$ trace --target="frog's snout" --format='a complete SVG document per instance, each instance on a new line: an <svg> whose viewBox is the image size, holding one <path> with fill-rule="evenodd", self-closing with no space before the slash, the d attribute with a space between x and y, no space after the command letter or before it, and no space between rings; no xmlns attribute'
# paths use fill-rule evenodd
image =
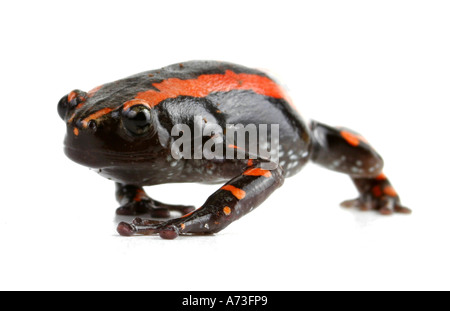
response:
<svg viewBox="0 0 450 311"><path fill-rule="evenodd" d="M67 115L68 109L68 95L65 95L59 102L57 107L58 113L62 120L65 120L65 116Z"/></svg>
<svg viewBox="0 0 450 311"><path fill-rule="evenodd" d="M62 118L65 122L69 115L75 111L75 109L79 108L83 105L86 100L86 93L82 91L78 90L75 90L71 92L63 97L62 97L58 104L57 110L59 115Z"/></svg>

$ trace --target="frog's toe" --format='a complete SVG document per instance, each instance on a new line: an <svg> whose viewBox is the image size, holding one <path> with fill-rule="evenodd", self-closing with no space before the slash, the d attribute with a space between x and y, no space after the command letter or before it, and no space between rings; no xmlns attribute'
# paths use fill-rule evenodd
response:
<svg viewBox="0 0 450 311"><path fill-rule="evenodd" d="M403 206L400 204L396 204L394 208L394 210L396 213L407 214L411 214L412 212L412 210L408 208Z"/></svg>
<svg viewBox="0 0 450 311"><path fill-rule="evenodd" d="M118 224L117 231L121 236L147 235L151 235L158 232L157 231L158 226L161 222L160 221L146 220L145 221L140 218L136 218L132 223L122 222Z"/></svg>
<svg viewBox="0 0 450 311"><path fill-rule="evenodd" d="M151 208L150 210L149 208L149 213L152 218L170 218L170 210L166 208Z"/></svg>
<svg viewBox="0 0 450 311"><path fill-rule="evenodd" d="M150 200L143 200L139 201L133 201L126 204L120 207L116 211L116 215L127 216L138 216L146 214L153 218L170 218L170 212L172 211L181 213L183 215L187 214L195 210L195 206L176 205L172 205L164 204Z"/></svg>
<svg viewBox="0 0 450 311"><path fill-rule="evenodd" d="M171 226L167 226L159 230L159 234L162 239L172 240L177 238L179 235L179 231L177 227L173 225L169 225Z"/></svg>
<svg viewBox="0 0 450 311"><path fill-rule="evenodd" d="M150 207L142 201L140 202L134 202L134 201L126 204L120 207L116 210L116 214L118 215L125 216L134 216L141 215L149 213L150 209Z"/></svg>
<svg viewBox="0 0 450 311"><path fill-rule="evenodd" d="M139 226L152 226L161 225L165 222L159 220L145 219L144 219L137 217L132 221L132 225Z"/></svg>
<svg viewBox="0 0 450 311"><path fill-rule="evenodd" d="M406 214L411 214L412 210L402 205L401 204L398 198L398 197L387 196L385 197L380 199L376 201L378 203L376 207L378 207L376 209L383 215L391 215L395 213Z"/></svg>
<svg viewBox="0 0 450 311"><path fill-rule="evenodd" d="M118 233L122 236L131 236L135 234L136 230L134 226L125 222L120 222L117 228Z"/></svg>
<svg viewBox="0 0 450 311"><path fill-rule="evenodd" d="M368 202L361 200L357 198L357 199L348 200L341 203L340 205L345 208L356 208L362 211L368 211L374 208L372 202Z"/></svg>
<svg viewBox="0 0 450 311"><path fill-rule="evenodd" d="M195 206L187 205L175 205L167 204L156 201L154 201L154 203L155 207L163 209L167 209L169 211L178 212L184 215L188 214L196 210L196 208Z"/></svg>
<svg viewBox="0 0 450 311"><path fill-rule="evenodd" d="M388 216L393 214L394 212L395 203L394 201L389 199L386 199L379 203L378 211L380 214Z"/></svg>
<svg viewBox="0 0 450 311"><path fill-rule="evenodd" d="M388 197L367 199L359 198L345 201L341 203L341 206L345 208L357 208L362 211L377 210L380 214L388 216L396 213L409 214L413 212L410 209L405 207L400 204L399 200L395 197L391 197L387 196Z"/></svg>

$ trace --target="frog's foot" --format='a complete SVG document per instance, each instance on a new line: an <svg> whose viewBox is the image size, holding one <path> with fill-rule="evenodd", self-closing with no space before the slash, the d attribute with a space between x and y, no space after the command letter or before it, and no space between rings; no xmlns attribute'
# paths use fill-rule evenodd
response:
<svg viewBox="0 0 450 311"><path fill-rule="evenodd" d="M376 210L383 215L391 215L395 213L409 214L413 212L408 208L401 205L398 201L393 198L388 198L372 200L362 199L361 197L359 198L345 201L341 203L341 206L347 208L357 208L363 211Z"/></svg>
<svg viewBox="0 0 450 311"><path fill-rule="evenodd" d="M129 202L123 205L116 210L116 215L133 216L148 214L153 218L170 218L170 212L172 211L181 213L183 215L187 214L195 210L195 206L173 205L163 204L151 199L147 199L149 200L133 201Z"/></svg>
<svg viewBox="0 0 450 311"><path fill-rule="evenodd" d="M171 240L175 239L181 235L210 235L216 232L216 230L211 230L210 225L208 221L204 224L193 212L180 218L172 219L167 221L149 220L144 220L140 218L135 218L132 223L120 222L117 228L118 233L122 236L127 236L144 235L148 236L153 235L159 235L161 238ZM211 228L213 225L211 222ZM200 230L197 228L203 228ZM217 221L214 222L216 225Z"/></svg>
<svg viewBox="0 0 450 311"><path fill-rule="evenodd" d="M341 203L341 206L347 208L357 208L363 211L376 210L383 215L391 215L394 213L410 214L412 211L408 208L403 206L400 202L400 200L396 193L394 192L392 187L386 187L383 192L380 187L375 186L370 193L365 193L361 195L357 198L352 200L348 200Z"/></svg>
<svg viewBox="0 0 450 311"><path fill-rule="evenodd" d="M179 219L176 219L168 221L144 220L140 218L135 218L132 223L128 223L124 222L119 223L117 230L119 234L123 236L144 235L154 235L159 234L160 237L164 239L168 239L172 240L178 237L183 228L183 224L179 222Z"/></svg>
<svg viewBox="0 0 450 311"><path fill-rule="evenodd" d="M143 201L135 201L129 202L122 206L117 209L116 212L117 215L132 216L142 215L147 214L154 218L170 218L170 211L165 208L155 208L151 201L147 201L141 200Z"/></svg>
<svg viewBox="0 0 450 311"><path fill-rule="evenodd" d="M341 206L348 208L356 207L363 211L376 210L385 215L390 215L394 213L410 214L412 211L408 208L404 207L400 202L400 198L385 175L382 173L375 178L354 178L353 180L360 193L359 198L341 203Z"/></svg>
<svg viewBox="0 0 450 311"><path fill-rule="evenodd" d="M125 186L118 184L118 188L116 193L118 201L122 204L116 211L116 215L134 216L148 214L153 218L170 218L170 211L178 212L184 215L189 213L195 210L195 206L175 205L164 204L150 198L141 187L129 186Z"/></svg>

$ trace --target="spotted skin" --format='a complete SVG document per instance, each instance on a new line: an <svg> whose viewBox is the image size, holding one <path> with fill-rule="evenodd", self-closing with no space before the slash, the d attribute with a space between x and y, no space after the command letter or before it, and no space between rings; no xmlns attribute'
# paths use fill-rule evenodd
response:
<svg viewBox="0 0 450 311"><path fill-rule="evenodd" d="M390 211L405 212L410 211L401 206L397 193L381 171L383 164L381 158L361 135L345 128L333 128L317 122L308 123L303 120L281 87L264 72L229 63L210 61L191 61L141 73L114 82L103 84L87 92L75 90L62 98L58 105L58 113L66 124L65 152L69 158L80 164L96 170L102 176L117 182L118 215L147 215L153 218L167 218L172 210L181 213L181 217L167 221L136 218L132 223L119 223L118 232L123 236L158 234L165 239L174 239L180 235L209 234L220 231L258 206L272 193L282 185L285 178L295 175L310 161L350 176L361 194L358 199L345 202L349 206L357 206L363 209L378 209L383 215ZM198 115L205 124L217 124L224 130L227 124L257 125L279 124L279 166L267 171L267 159L250 156L248 146L239 146L235 139L227 140L227 132L215 133L212 137L223 138L223 148L228 152L245 155L244 159L175 159L170 152L174 140L171 131L175 124L186 124L194 133L194 119ZM149 197L142 187L170 183L189 183L223 184L197 211L192 206L164 204Z"/></svg>

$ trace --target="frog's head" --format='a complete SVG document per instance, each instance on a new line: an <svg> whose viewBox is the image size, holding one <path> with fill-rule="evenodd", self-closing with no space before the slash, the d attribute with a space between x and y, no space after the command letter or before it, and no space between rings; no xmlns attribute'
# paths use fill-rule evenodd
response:
<svg viewBox="0 0 450 311"><path fill-rule="evenodd" d="M134 99L135 93L127 87L121 88L116 85L107 85L97 88L87 93L79 90L74 90L60 100L58 104L58 112L61 118L67 123L67 133L65 141L65 151L67 156L77 163L93 168L101 168L119 166L126 166L132 163L144 162L157 149L158 144L155 138L156 128L156 118L155 113L149 104L144 100Z"/></svg>

